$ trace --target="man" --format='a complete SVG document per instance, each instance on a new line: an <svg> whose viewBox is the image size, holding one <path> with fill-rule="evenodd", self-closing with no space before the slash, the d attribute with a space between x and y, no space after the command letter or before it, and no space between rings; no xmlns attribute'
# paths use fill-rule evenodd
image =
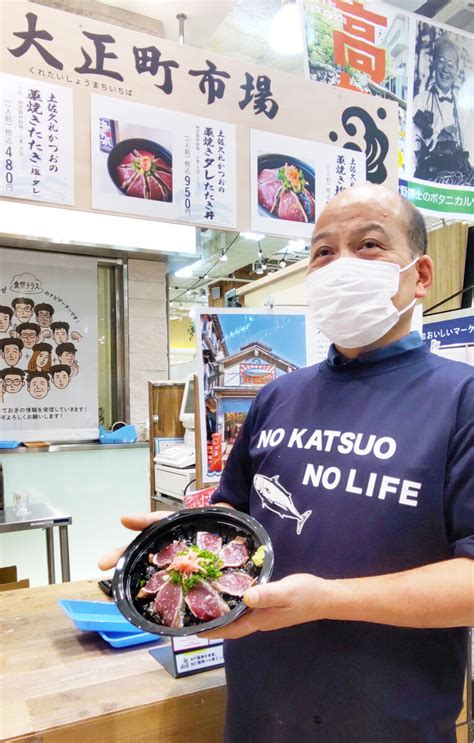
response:
<svg viewBox="0 0 474 743"><path fill-rule="evenodd" d="M66 322L56 321L51 323L50 328L53 335L53 339L56 344L57 345L68 342L69 338L69 331L70 325Z"/></svg>
<svg viewBox="0 0 474 743"><path fill-rule="evenodd" d="M34 306L34 310L37 322L41 328L48 328L51 324L53 318L54 312L54 308L48 303L40 303Z"/></svg>
<svg viewBox="0 0 474 743"><path fill-rule="evenodd" d="M11 307L0 305L0 333L8 333L13 315L13 310Z"/></svg>
<svg viewBox="0 0 474 743"><path fill-rule="evenodd" d="M73 376L77 375L79 371L79 367L77 362L75 358L77 351L73 343L68 342L59 344L56 348L56 354L60 365L67 365L71 370L71 375Z"/></svg>
<svg viewBox="0 0 474 743"><path fill-rule="evenodd" d="M39 342L41 338L41 328L37 323L24 322L17 325L15 332L15 337L19 337L23 343L24 347L29 350L31 350L35 344Z"/></svg>
<svg viewBox="0 0 474 743"><path fill-rule="evenodd" d="M26 323L30 321L33 313L34 303L33 299L22 297L16 297L11 303L14 313L19 323Z"/></svg>
<svg viewBox="0 0 474 743"><path fill-rule="evenodd" d="M16 367L21 359L23 344L22 340L19 338L5 338L0 340L0 353L6 365L10 367Z"/></svg>
<svg viewBox="0 0 474 743"><path fill-rule="evenodd" d="M50 387L49 375L47 372L36 371L32 372L29 372L27 376L27 389L29 394L35 399L41 399L45 398L49 391Z"/></svg>
<svg viewBox="0 0 474 743"><path fill-rule="evenodd" d="M233 623L206 637L224 636L228 697L226 740L231 743L455 743L454 723L461 708L466 655L467 626L474 623L473 587L474 527L474 376L472 368L431 354L410 327L414 301L425 297L432 281L432 261L425 253L426 233L422 217L408 202L384 188L367 184L346 190L333 199L322 212L315 227L307 282L310 302L317 326L334 341L326 362L281 377L264 387L253 403L212 500L249 513L267 528L275 550L275 567L271 583L249 589L244 598L252 610ZM159 517L154 514L124 516L123 524L139 530ZM120 550L100 561L103 568L110 567L118 557ZM294 501L291 512L280 507L286 492Z"/></svg>
<svg viewBox="0 0 474 743"><path fill-rule="evenodd" d="M65 389L69 384L71 377L71 367L66 364L56 364L50 367L49 373L54 386L58 389Z"/></svg>
<svg viewBox="0 0 474 743"><path fill-rule="evenodd" d="M23 388L25 374L24 370L15 367L11 367L0 370L1 391L0 402L3 402L3 393L16 394Z"/></svg>
<svg viewBox="0 0 474 743"><path fill-rule="evenodd" d="M470 184L471 168L469 162L468 141L464 141L464 136L454 88L456 83L459 69L459 53L454 43L444 35L435 42L433 52L433 62L434 82L419 93L413 100L416 165L414 176L429 180L436 180L440 172L465 171L466 185Z"/></svg>

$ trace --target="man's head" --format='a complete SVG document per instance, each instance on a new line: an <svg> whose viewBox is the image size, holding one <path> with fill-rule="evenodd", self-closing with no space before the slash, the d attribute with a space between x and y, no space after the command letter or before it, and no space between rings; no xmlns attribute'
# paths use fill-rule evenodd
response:
<svg viewBox="0 0 474 743"><path fill-rule="evenodd" d="M36 399L43 399L48 393L50 387L49 376L47 372L36 371L34 372L30 372L27 377L27 388L30 395Z"/></svg>
<svg viewBox="0 0 474 743"><path fill-rule="evenodd" d="M41 329L39 325L35 323L24 322L19 324L16 328L16 330L20 337L23 343L25 348L32 349L34 345L38 343L40 333Z"/></svg>
<svg viewBox="0 0 474 743"><path fill-rule="evenodd" d="M20 360L24 344L20 338L6 338L1 340L0 341L0 353L6 364L10 367L16 367Z"/></svg>
<svg viewBox="0 0 474 743"><path fill-rule="evenodd" d="M22 369L14 367L0 370L0 379L3 383L3 388L6 393L15 394L19 392L23 388L25 373Z"/></svg>
<svg viewBox="0 0 474 743"><path fill-rule="evenodd" d="M400 274L399 291L391 298L398 311L405 308L415 299L421 299L426 295L432 280L432 261L426 254L427 236L422 216L407 200L383 186L368 183L345 190L332 199L323 210L317 222L313 233L309 272L316 271L344 256L366 261L395 263L401 270L417 258L415 265ZM408 311L401 316L393 331L400 337L409 331L412 311Z"/></svg>
<svg viewBox="0 0 474 743"><path fill-rule="evenodd" d="M29 322L33 312L34 302L31 298L17 297L11 303L15 314L17 318L20 323Z"/></svg>
<svg viewBox="0 0 474 743"><path fill-rule="evenodd" d="M0 332L3 333L7 332L10 326L13 315L13 309L8 306L0 305Z"/></svg>
<svg viewBox="0 0 474 743"><path fill-rule="evenodd" d="M71 369L69 365L63 364L56 364L51 367L49 372L53 383L55 387L59 389L63 389L67 387L70 381L71 375Z"/></svg>
<svg viewBox="0 0 474 743"><path fill-rule="evenodd" d="M50 329L53 335L54 342L58 345L67 342L69 337L69 331L70 325L66 322L55 322L51 322Z"/></svg>
<svg viewBox="0 0 474 743"><path fill-rule="evenodd" d="M42 328L49 327L51 323L54 313L54 308L50 304L46 303L40 303L35 306L34 310L37 322Z"/></svg>
<svg viewBox="0 0 474 743"><path fill-rule="evenodd" d="M459 65L459 54L455 45L451 40L444 36L435 41L433 52L433 59L434 75L436 84L444 93L448 93L454 84L457 76Z"/></svg>
<svg viewBox="0 0 474 743"><path fill-rule="evenodd" d="M72 366L75 360L75 355L77 351L73 343L68 342L60 344L56 347L56 354L61 365L66 365L70 367Z"/></svg>

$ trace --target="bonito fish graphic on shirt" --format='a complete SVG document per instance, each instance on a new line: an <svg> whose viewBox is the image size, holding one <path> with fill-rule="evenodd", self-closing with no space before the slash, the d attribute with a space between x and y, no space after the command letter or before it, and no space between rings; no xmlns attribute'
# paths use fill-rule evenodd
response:
<svg viewBox="0 0 474 743"><path fill-rule="evenodd" d="M263 508L267 508L283 519L288 518L296 520L297 524L297 535L301 534L302 529L308 517L313 513L309 510L300 515L292 500L292 496L279 482L279 474L270 478L263 475L258 474L254 476L253 485L261 500Z"/></svg>

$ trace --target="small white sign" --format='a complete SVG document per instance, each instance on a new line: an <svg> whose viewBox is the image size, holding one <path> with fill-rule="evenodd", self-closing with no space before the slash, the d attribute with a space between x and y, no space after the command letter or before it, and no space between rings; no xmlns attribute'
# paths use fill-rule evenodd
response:
<svg viewBox="0 0 474 743"><path fill-rule="evenodd" d="M178 654L175 656L176 660L176 667L178 674L200 671L224 664L223 649L223 645L221 644L206 648Z"/></svg>

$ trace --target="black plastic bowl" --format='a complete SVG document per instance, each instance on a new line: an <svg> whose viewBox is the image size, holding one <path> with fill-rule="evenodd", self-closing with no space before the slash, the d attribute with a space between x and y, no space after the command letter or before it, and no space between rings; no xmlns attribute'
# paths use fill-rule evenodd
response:
<svg viewBox="0 0 474 743"><path fill-rule="evenodd" d="M294 157L283 154L265 154L259 156L257 165L259 177L263 169L276 169L282 167L287 163L295 166L302 172L307 183L307 188L315 198L315 173L313 168L306 163ZM258 207L262 215L272 218L279 219L277 215L269 212L258 202Z"/></svg>
<svg viewBox="0 0 474 743"><path fill-rule="evenodd" d="M113 580L113 595L118 608L127 620L144 631L160 635L179 636L187 636L228 625L248 609L242 599L228 614L217 619L181 628L171 628L148 619L137 609L140 603L133 599L139 589L139 583L144 578L150 552L156 553L163 547L175 539L188 538L198 531L218 532L229 540L237 536L244 536L248 539L250 555L260 546L266 547L264 561L257 579L257 584L267 583L271 577L274 561L273 547L269 536L264 528L251 516L232 509L213 507L205 507L180 511L146 528L127 548L117 564Z"/></svg>
<svg viewBox="0 0 474 743"><path fill-rule="evenodd" d="M124 157L135 149L145 150L160 158L172 169L172 155L166 148L155 142L147 139L135 138L132 138L121 141L115 145L109 154L107 162L108 173L111 179L121 194L127 195L121 187L117 172L117 168L121 163Z"/></svg>

